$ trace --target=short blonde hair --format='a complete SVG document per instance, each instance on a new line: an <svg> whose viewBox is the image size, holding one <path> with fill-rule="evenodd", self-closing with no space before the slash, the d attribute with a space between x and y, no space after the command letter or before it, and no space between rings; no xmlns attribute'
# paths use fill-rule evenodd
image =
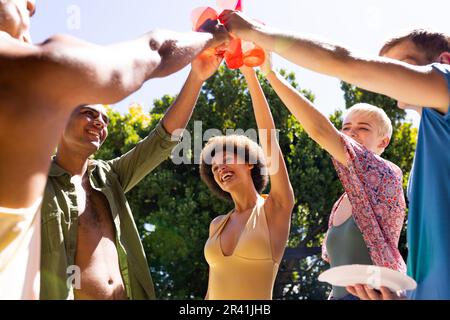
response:
<svg viewBox="0 0 450 320"><path fill-rule="evenodd" d="M356 104L347 110L344 114L344 119L351 115L357 114L366 116L376 121L379 136L385 137L389 137L391 139L393 131L392 123L391 121L383 109L366 103L360 103Z"/></svg>

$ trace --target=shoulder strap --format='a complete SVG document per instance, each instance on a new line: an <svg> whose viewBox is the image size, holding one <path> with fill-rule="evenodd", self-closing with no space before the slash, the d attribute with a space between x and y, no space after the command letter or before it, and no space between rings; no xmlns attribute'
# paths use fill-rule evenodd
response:
<svg viewBox="0 0 450 320"><path fill-rule="evenodd" d="M233 210L231 211L221 219L220 223L218 223L218 227L213 231L211 237L212 237L221 232L229 218L233 211Z"/></svg>

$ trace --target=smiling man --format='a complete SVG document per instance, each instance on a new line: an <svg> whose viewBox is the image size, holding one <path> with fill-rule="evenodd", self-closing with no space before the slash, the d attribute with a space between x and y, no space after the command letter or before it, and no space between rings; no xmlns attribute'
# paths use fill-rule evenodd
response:
<svg viewBox="0 0 450 320"><path fill-rule="evenodd" d="M97 152L107 137L108 119L104 105L85 105L77 108L72 114L66 127L51 165L48 182L45 190L42 209L41 288L40 299L155 299L155 293L146 258L134 220L126 199L125 194L170 155L171 151L179 140L171 138L176 130L185 128L190 118L203 82L217 70L222 58L217 56L202 55L193 61L191 72L180 93L161 121L150 134L126 154L109 161L89 159Z"/></svg>
<svg viewBox="0 0 450 320"><path fill-rule="evenodd" d="M127 266L121 266L119 250L126 250L121 246L120 224L114 226L114 219L123 220L130 217L122 216L118 203L117 195L113 193L117 187L117 182L110 185L112 180L105 174L113 168L122 173L122 177L129 172L122 168L124 161L107 165L101 162L96 162L89 159L102 145L108 134L107 128L109 121L104 105L88 105L79 107L74 111L64 132L51 166L42 209L42 239L41 298L46 299L68 298L83 299L104 298L123 299L127 297L126 283L121 274L121 268L126 270ZM148 139L147 143L151 153L158 152L151 164L153 167L162 160L159 154L166 157L171 148L155 149L162 141L158 134L170 141L163 129L159 127ZM66 279L73 276L75 291L70 291L72 283ZM173 143L168 141L166 144L169 148ZM123 221L124 225L130 221Z"/></svg>

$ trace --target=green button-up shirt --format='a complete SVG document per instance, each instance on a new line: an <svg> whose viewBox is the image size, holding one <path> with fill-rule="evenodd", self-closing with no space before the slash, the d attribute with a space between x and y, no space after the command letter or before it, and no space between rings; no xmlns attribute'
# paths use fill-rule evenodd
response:
<svg viewBox="0 0 450 320"><path fill-rule="evenodd" d="M102 193L106 198L110 206L116 234L116 243L119 259L120 268L129 299L155 299L154 288L145 254L132 213L126 199L125 194L170 155L171 151L178 141L173 140L160 123L151 133L134 148L126 154L116 159L108 161L97 160L90 161L88 170L89 178L92 188ZM75 265L75 257L77 244L78 208L75 186L71 182L71 175L53 161L50 170L42 205L41 276L40 299L74 299L73 284L76 285L79 271Z"/></svg>

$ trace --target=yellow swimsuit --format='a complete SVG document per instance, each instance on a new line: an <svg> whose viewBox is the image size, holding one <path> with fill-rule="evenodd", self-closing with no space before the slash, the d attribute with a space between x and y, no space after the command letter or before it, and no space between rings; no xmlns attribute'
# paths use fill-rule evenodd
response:
<svg viewBox="0 0 450 320"><path fill-rule="evenodd" d="M224 217L216 231L206 242L204 253L210 268L208 291L209 300L271 300L274 282L277 274L279 265L274 261L271 248L269 231L264 210L265 197L258 197L257 205L253 210L246 225L243 230L232 256L225 256L221 248L220 239L222 231L230 217L231 213Z"/></svg>
<svg viewBox="0 0 450 320"><path fill-rule="evenodd" d="M40 209L42 199L38 199L33 207L26 209L16 209L0 208L0 300L15 300L19 299L32 300L39 299L40 275L40 228L41 224L40 217Z"/></svg>

